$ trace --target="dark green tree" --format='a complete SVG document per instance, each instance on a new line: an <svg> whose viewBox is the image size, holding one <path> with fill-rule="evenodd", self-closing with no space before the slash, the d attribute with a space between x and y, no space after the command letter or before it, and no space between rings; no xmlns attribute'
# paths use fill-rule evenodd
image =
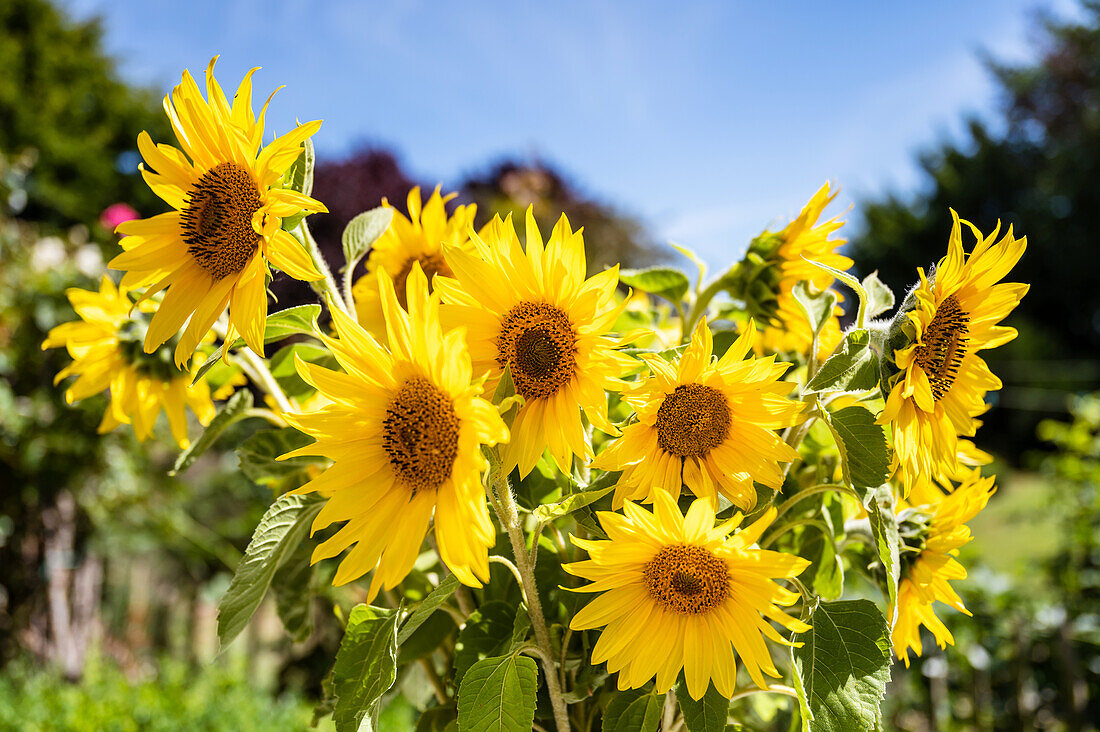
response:
<svg viewBox="0 0 1100 732"><path fill-rule="evenodd" d="M1004 379L1006 388L996 396L1005 408L990 411L983 441L1006 454L1033 443L1034 426L1043 414L1063 411L1061 391L1094 388L1100 380L1100 288L1096 287L1098 232L1100 228L1100 187L1096 183L1096 171L1100 169L1100 2L1087 2L1083 21L1063 24L1045 18L1045 43L1039 62L1023 66L989 65L1002 89L1003 104L998 125L970 120L968 140L944 144L920 158L927 182L914 197L891 196L861 206L863 227L850 246L857 261L876 269L889 285L902 291L916 279L916 265L927 266L945 254L951 208L987 232L999 221L1028 237L1029 249L1009 280L1031 282L1032 288L1008 323L1020 329L1019 339L987 354L992 369Z"/></svg>
<svg viewBox="0 0 1100 732"><path fill-rule="evenodd" d="M4 0L0 5L0 135L0 151L11 157L30 149L36 151L37 160L27 184L27 200L21 214L28 219L62 226L95 222L104 207L123 200L147 216L158 212L164 207L146 187L137 172L136 136L143 128L159 141L169 141L170 131L155 94L127 86L119 79L115 61L103 50L102 31L99 21L75 22L47 0Z"/></svg>

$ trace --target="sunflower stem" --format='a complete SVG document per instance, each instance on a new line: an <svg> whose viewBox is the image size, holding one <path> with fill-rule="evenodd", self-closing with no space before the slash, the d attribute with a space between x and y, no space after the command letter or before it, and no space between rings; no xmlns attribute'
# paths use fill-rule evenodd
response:
<svg viewBox="0 0 1100 732"><path fill-rule="evenodd" d="M690 338L697 320L705 314L711 300L723 289L726 276L729 272L727 271L713 280L710 284L699 293L693 304L686 320L682 322L682 333L681 342L686 343ZM739 266L735 263L731 270Z"/></svg>
<svg viewBox="0 0 1100 732"><path fill-rule="evenodd" d="M561 678L552 657L552 649L547 626L525 542L518 507L499 459L494 453L490 453L490 479L493 492L496 496L493 506L503 527L508 535L522 587L527 598L528 611L532 624L538 649L544 665L547 688L551 701L558 732L569 732L570 726L567 709L564 701Z"/></svg>
<svg viewBox="0 0 1100 732"><path fill-rule="evenodd" d="M283 390L274 378L263 359L253 352L249 347L246 346L238 350L244 361L250 368L252 377L258 381L260 386L274 398L282 412L294 412L295 408L291 403Z"/></svg>
<svg viewBox="0 0 1100 732"><path fill-rule="evenodd" d="M322 300L326 296L338 307L347 314L354 317L340 292L339 287L315 239L312 235L304 219L295 230L299 238L306 246L314 263L323 277L321 281L309 283L318 293L322 295Z"/></svg>
<svg viewBox="0 0 1100 732"><path fill-rule="evenodd" d="M843 484L826 483L828 484L818 484L804 490L800 491L782 503L777 510L777 519L782 516L796 504L806 498L821 493L831 491L836 491L854 496L854 493Z"/></svg>
<svg viewBox="0 0 1100 732"><path fill-rule="evenodd" d="M752 687L736 691L730 700L731 702L757 693L776 693L797 698L797 692L792 688L784 685L774 684L766 688Z"/></svg>

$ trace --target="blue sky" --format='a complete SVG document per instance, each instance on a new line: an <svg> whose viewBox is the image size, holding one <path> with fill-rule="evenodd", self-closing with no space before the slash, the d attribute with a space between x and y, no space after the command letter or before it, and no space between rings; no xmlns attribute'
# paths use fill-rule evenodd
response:
<svg viewBox="0 0 1100 732"><path fill-rule="evenodd" d="M160 3L143 0L63 0L76 17L102 16L109 46L129 80L167 90L185 66L199 73L213 54L221 54L218 77L231 88L251 65L263 66L256 79L257 95L284 83L268 117L281 133L298 119L325 119L315 141L321 155L336 156L365 141L391 146L416 179L452 185L502 155L539 156L558 164L583 190L642 219L660 239L671 239L696 249L715 267L738 256L754 233L796 212L823 181L832 180L843 186L837 213L859 199L891 190L912 191L919 181L914 154L944 137L958 137L965 114L987 115L997 106L996 89L979 58L982 51L1002 60L1023 61L1035 55L1037 9L1065 17L1076 13L1074 0L930 0L922 3L698 2L356 2L352 0L197 0L187 3Z"/></svg>

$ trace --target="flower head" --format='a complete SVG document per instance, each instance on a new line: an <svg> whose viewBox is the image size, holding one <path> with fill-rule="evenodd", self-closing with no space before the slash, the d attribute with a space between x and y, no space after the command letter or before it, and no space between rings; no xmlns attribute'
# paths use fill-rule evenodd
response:
<svg viewBox="0 0 1100 732"><path fill-rule="evenodd" d="M617 266L585 280L586 262L582 232L573 232L563 214L545 245L530 208L526 216L526 251L521 245L511 221L496 218L479 234L472 234L473 252L457 246L443 247L454 278L436 276L435 285L445 301L442 313L448 324L466 326L475 372L489 374L486 390L493 390L507 367L517 393L526 400L510 428L512 436L501 457L507 470L518 466L522 476L530 472L547 447L560 470L570 471L572 455L588 461L593 455L579 414L582 409L594 427L615 435L618 430L608 421L605 389L620 389L619 375L634 361L614 350L615 341L607 335L626 302L616 303Z"/></svg>
<svg viewBox="0 0 1100 732"><path fill-rule="evenodd" d="M960 548L972 539L967 523L984 508L995 490L994 477L982 478L978 470L969 472L962 484L935 504L903 511L899 518L899 526L905 545L902 555L902 569L896 611L891 607L891 620L896 615L891 636L895 652L908 667L910 648L919 656L923 652L919 629L922 625L932 632L939 648L954 643L952 634L934 612L933 603L942 602L965 614L970 614L948 582L966 578L966 570L956 559Z"/></svg>
<svg viewBox="0 0 1100 732"><path fill-rule="evenodd" d="M468 234L476 214L476 204L458 206L449 217L445 206L456 194L441 195L438 185L427 201L422 204L420 187L414 187L407 195L408 218L395 209L390 227L374 244L366 261L367 273L356 282L353 293L358 321L369 331L379 336L385 329L376 272L384 269L394 281L399 303L405 305L405 283L414 263L418 263L427 278L430 292L435 274L450 276L454 275L443 256L443 244L470 249ZM382 206L393 208L384 198Z"/></svg>
<svg viewBox="0 0 1100 732"><path fill-rule="evenodd" d="M624 514L599 512L599 520L609 539L604 541L572 540L589 553L589 560L563 565L565 571L593 582L577 591L601 593L575 615L569 625L574 631L605 626L592 652L592 664L607 662L608 670L618 674L619 689L639 688L655 676L658 693L670 689L683 669L691 697L700 700L711 682L728 699L735 691L737 656L741 659L754 682L766 688L764 674L779 677L764 639L790 646L768 620L800 633L810 628L779 608L793 604L799 596L773 581L797 576L809 563L801 557L755 548L756 542L777 515L774 507L752 524L729 536L741 524L742 514L716 527L713 505L709 499L697 499L684 516L668 493L657 491L653 513L627 501Z"/></svg>
<svg viewBox="0 0 1100 732"><path fill-rule="evenodd" d="M752 321L720 360L712 357L712 335L705 321L700 322L679 362L669 363L655 353L642 356L651 373L623 391L624 398L633 408L638 420L624 427L621 436L603 451L592 464L596 468L623 471L615 493L616 507L625 499L649 501L659 489L678 497L684 484L696 495L716 500L719 492L743 509L749 510L756 502L755 480L778 490L784 477L778 462L790 462L798 453L782 441L774 431L801 422L801 403L788 398L791 384L779 380L790 364L776 363L774 355L763 358L746 357L758 335Z"/></svg>
<svg viewBox="0 0 1100 732"><path fill-rule="evenodd" d="M151 434L161 409L166 413L173 437L182 449L189 445L185 406L189 407L203 425L208 424L215 414L208 383L204 378L192 384L194 374L189 370L181 370L172 360L169 346L164 346L151 353L144 352L141 342L148 324L152 302L136 309L126 287L116 285L104 275L97 292L74 288L67 290L67 297L80 319L53 327L42 344L43 348L65 347L74 361L56 375L55 384L72 375L78 376L65 392L66 400L71 404L109 389L111 401L99 427L99 433L107 433L122 424L131 424L139 441L145 441Z"/></svg>
<svg viewBox="0 0 1100 732"><path fill-rule="evenodd" d="M893 374L886 385L888 397L878 423L890 426L900 480L907 489L922 479L951 480L958 470L958 436L973 436L980 423L976 418L987 410L986 392L1001 388L1001 381L992 373L978 352L1007 343L1018 335L1015 329L999 325L1029 289L1027 284L998 283L1016 264L1026 249L1026 238L1015 239L1011 229L997 242L998 228L985 238L977 228L952 213L954 220L947 253L930 278L920 269L920 283L907 300L913 307L898 314L890 336ZM978 240L969 256L963 250L961 223L965 223Z"/></svg>
<svg viewBox="0 0 1100 732"><path fill-rule="evenodd" d="M303 124L261 148L267 102L257 118L253 115L251 100L253 69L244 77L230 106L213 73L215 57L206 70L207 99L188 71L163 103L179 145L154 144L147 132L138 136L138 147L145 160L141 173L148 184L174 210L148 218L123 222L117 229L125 252L115 257L108 266L126 272L121 284L132 290L147 287L144 298L164 290L165 294L147 332L144 347L150 354L183 328L174 352L175 362L184 364L219 316L228 308L230 331L239 332L250 348L262 355L267 302L268 263L295 278L310 281L321 277L304 247L280 226L282 217L327 210L322 204L298 192L279 187L280 179L300 154L302 143L320 127L320 120Z"/></svg>
<svg viewBox="0 0 1100 732"><path fill-rule="evenodd" d="M465 585L479 586L488 579L488 550L495 541L495 530L488 513L481 474L488 467L480 447L506 441L509 434L494 406L478 396L482 383L474 379L462 329L444 332L440 326L437 294L429 295L425 273L415 263L406 283L407 311L399 305L392 281L383 269L378 274L388 347L383 346L339 308L331 308L337 338L321 336L344 371L333 371L298 359L297 372L331 403L311 413L284 416L289 422L318 441L283 456L318 455L334 460L331 466L296 492L319 492L328 499L313 524L314 533L338 521L347 523L314 550L313 562L338 555L353 545L336 572L335 585L345 584L373 570L369 594L395 587L411 570L433 517L440 558Z"/></svg>

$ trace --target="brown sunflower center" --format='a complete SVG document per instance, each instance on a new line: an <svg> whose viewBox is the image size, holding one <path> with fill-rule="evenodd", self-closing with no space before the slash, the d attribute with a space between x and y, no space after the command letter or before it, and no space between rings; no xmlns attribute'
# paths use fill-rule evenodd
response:
<svg viewBox="0 0 1100 732"><path fill-rule="evenodd" d="M935 315L925 328L922 339L922 344L916 348L916 362L927 374L934 400L939 400L950 390L957 377L958 370L967 351L969 316L961 307L956 296L952 295L943 301L937 308Z"/></svg>
<svg viewBox="0 0 1100 732"><path fill-rule="evenodd" d="M212 167L194 184L186 197L186 206L181 215L183 238L190 254L199 266L216 280L242 272L257 248L261 237L252 227L253 214L263 206L259 190L249 170L235 163L225 162Z"/></svg>
<svg viewBox="0 0 1100 732"><path fill-rule="evenodd" d="M398 390L388 406L383 425L382 443L390 461L390 465L399 482L407 486L414 494L420 489L436 489L450 477L457 453L460 422L454 411L453 400L427 379L419 376L407 379Z"/></svg>
<svg viewBox="0 0 1100 732"><path fill-rule="evenodd" d="M725 440L729 433L731 422L731 415L726 397L715 388L699 384L678 385L673 393L667 395L658 410L656 421L659 446L667 452L683 457L700 457L706 455Z"/></svg>
<svg viewBox="0 0 1100 732"><path fill-rule="evenodd" d="M408 309L406 286L407 279L411 272L414 263L419 263L428 282L428 292L432 292L432 279L435 274L440 274L447 277L453 276L453 272L447 264L441 252L427 254L420 257L409 257L405 262L394 280L396 296L399 303L403 308Z"/></svg>
<svg viewBox="0 0 1100 732"><path fill-rule="evenodd" d="M662 548L644 568L644 578L647 589L652 598L669 610L686 614L698 614L708 612L722 603L730 594L730 575L726 562L703 547L683 545L672 545Z"/></svg>
<svg viewBox="0 0 1100 732"><path fill-rule="evenodd" d="M576 334L566 314L556 307L545 303L522 302L511 309L504 318L497 341L498 363L501 368L509 365L516 391L528 400L550 397L571 380L576 370Z"/></svg>

